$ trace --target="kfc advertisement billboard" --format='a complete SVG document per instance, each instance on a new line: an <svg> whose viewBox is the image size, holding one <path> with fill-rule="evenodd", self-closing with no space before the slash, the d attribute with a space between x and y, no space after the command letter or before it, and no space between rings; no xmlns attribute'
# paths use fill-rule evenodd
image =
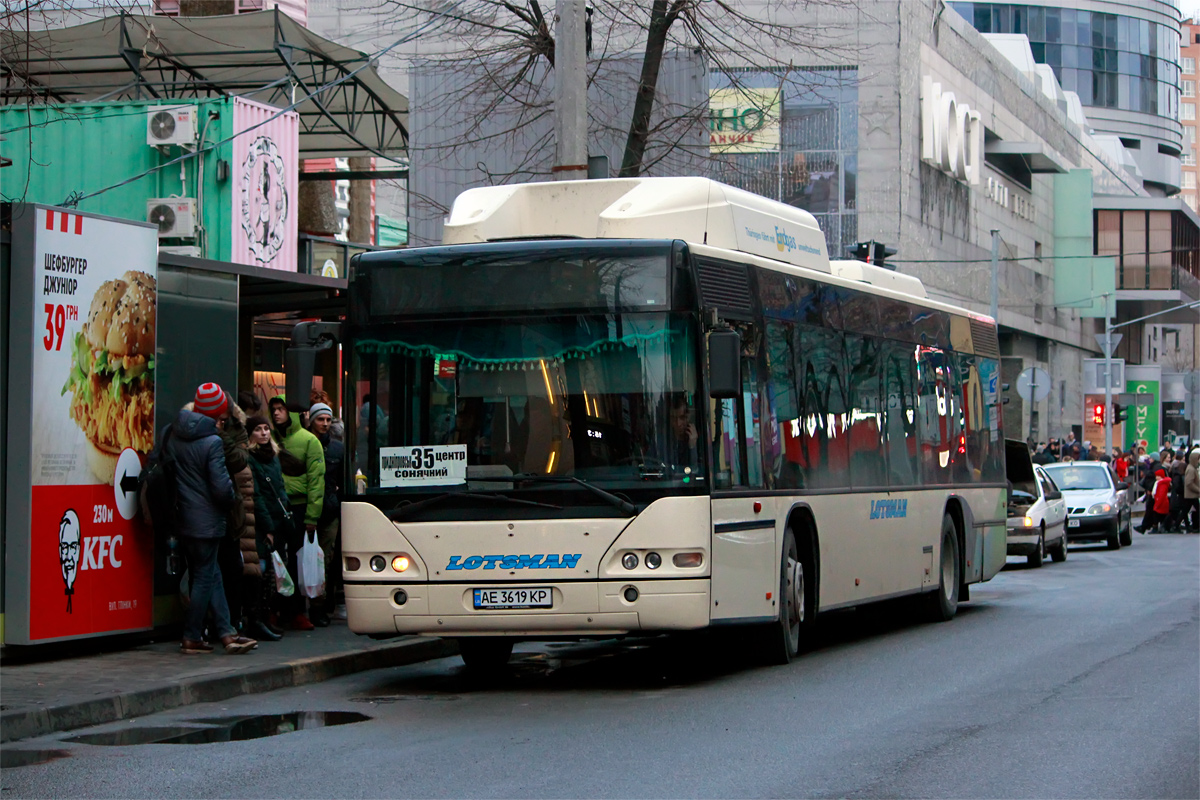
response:
<svg viewBox="0 0 1200 800"><path fill-rule="evenodd" d="M139 515L137 496L139 474L154 443L155 354L157 298L157 234L154 226L45 206L21 205L13 209L9 434L5 590L5 644L26 644L151 628L153 621L153 536Z"/></svg>

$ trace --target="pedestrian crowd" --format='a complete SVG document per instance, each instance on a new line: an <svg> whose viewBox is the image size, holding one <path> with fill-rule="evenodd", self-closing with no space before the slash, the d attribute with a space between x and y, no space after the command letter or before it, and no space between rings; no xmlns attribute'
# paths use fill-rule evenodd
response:
<svg viewBox="0 0 1200 800"><path fill-rule="evenodd" d="M216 383L205 383L158 437L143 480L142 509L161 542L177 543L182 554L180 595L185 607L181 652L188 655L212 652L217 641L228 654L242 654L257 648L259 641L279 641L287 630L306 631L328 626L332 618L346 618L341 591L339 516L344 449L341 425L334 417L327 393L314 391L305 412L289 406L283 394L270 398L265 409L253 392L240 392L236 401ZM299 586L300 560L305 545L319 545L323 556L323 594L308 598Z"/></svg>
<svg viewBox="0 0 1200 800"><path fill-rule="evenodd" d="M1200 533L1200 442L1195 442L1186 448L1175 449L1165 442L1161 450L1148 452L1143 445L1127 451L1115 446L1109 455L1088 441L1078 442L1072 432L1062 440L1054 439L1031 446L1033 463L1042 465L1061 462L1094 461L1106 463L1117 481L1126 483L1133 492L1132 503L1144 499L1146 511L1141 525L1136 529L1142 533Z"/></svg>

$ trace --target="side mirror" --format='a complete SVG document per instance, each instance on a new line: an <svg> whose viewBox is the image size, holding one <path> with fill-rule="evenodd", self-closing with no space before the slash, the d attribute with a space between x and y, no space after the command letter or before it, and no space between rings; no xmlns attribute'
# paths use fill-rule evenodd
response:
<svg viewBox="0 0 1200 800"><path fill-rule="evenodd" d="M312 322L300 322L293 328L290 345L285 352L285 383L289 409L295 411L305 411L308 407L308 401L312 387L317 355L318 351L331 348L342 336L342 325L338 323Z"/></svg>
<svg viewBox="0 0 1200 800"><path fill-rule="evenodd" d="M741 376L740 372L741 346L740 334L731 330L717 330L709 333L708 338L709 382L709 395L716 400L737 398L741 391Z"/></svg>
<svg viewBox="0 0 1200 800"><path fill-rule="evenodd" d="M1116 489L1120 491L1128 490L1129 484L1125 482L1118 482L1116 485Z"/></svg>

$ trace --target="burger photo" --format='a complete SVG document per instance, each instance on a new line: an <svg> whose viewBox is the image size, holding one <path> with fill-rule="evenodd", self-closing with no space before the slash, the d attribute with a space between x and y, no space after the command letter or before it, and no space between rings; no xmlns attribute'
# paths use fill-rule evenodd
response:
<svg viewBox="0 0 1200 800"><path fill-rule="evenodd" d="M154 277L139 271L126 271L121 279L104 282L94 296L84 324L74 340L72 366L62 393L73 392L69 413L87 437L87 461L89 469L98 482L108 483L113 480L117 459L124 448L131 448L145 455L153 448L154 362L156 308L156 282Z"/></svg>

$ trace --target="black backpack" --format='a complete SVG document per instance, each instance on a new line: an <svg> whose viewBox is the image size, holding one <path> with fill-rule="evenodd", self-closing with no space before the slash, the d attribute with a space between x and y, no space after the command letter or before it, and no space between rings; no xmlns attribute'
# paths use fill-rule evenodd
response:
<svg viewBox="0 0 1200 800"><path fill-rule="evenodd" d="M178 479L178 463L171 442L172 426L168 425L164 430L161 437L157 457L152 459L141 476L141 487L153 525L159 530L168 530L174 527L178 517L179 500Z"/></svg>

